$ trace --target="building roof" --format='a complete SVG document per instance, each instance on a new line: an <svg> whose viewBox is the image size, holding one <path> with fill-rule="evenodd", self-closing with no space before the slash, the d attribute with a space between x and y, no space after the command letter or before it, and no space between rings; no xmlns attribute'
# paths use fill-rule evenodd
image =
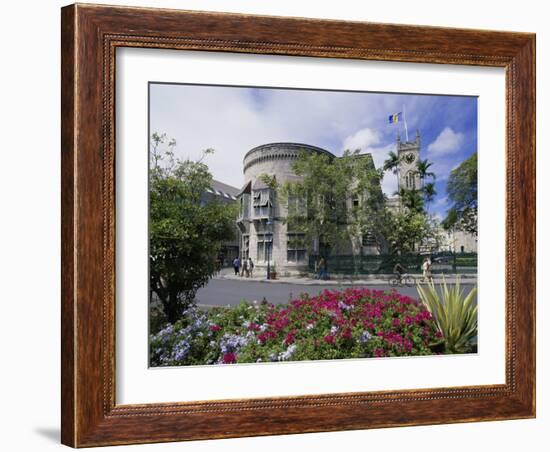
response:
<svg viewBox="0 0 550 452"><path fill-rule="evenodd" d="M244 184L244 185L240 190L236 196L238 197L244 193L246 193L250 194L251 192L251 181L249 181Z"/></svg>
<svg viewBox="0 0 550 452"><path fill-rule="evenodd" d="M211 189L208 191L214 194L228 199L235 200L240 191L238 188L229 185L213 179Z"/></svg>

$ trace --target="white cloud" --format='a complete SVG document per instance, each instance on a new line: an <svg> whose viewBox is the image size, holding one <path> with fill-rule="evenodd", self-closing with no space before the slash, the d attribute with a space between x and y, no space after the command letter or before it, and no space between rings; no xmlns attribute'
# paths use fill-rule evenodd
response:
<svg viewBox="0 0 550 452"><path fill-rule="evenodd" d="M429 145L427 149L429 155L433 157L436 154L440 155L451 154L459 150L462 144L464 139L464 135L458 132L454 132L451 127L445 127L436 139L436 140Z"/></svg>
<svg viewBox="0 0 550 452"><path fill-rule="evenodd" d="M384 194L391 197L397 190L398 186L397 177L395 174L391 173L385 173L383 179L381 183L382 190Z"/></svg>
<svg viewBox="0 0 550 452"><path fill-rule="evenodd" d="M151 88L150 109L151 132L163 132L177 141L176 153L179 158L199 159L202 149L213 148L217 151L206 160L215 179L240 188L244 182L242 160L245 153L252 148L265 143L282 141L306 143L324 148L338 155L346 149L360 149L364 153L371 153L376 167L380 169L390 150L395 150L395 134L401 130L397 125L387 125L387 112L399 111L403 103L407 103L409 129L414 129L417 117L422 117L423 112L430 109L433 100L424 96L405 97L397 95L327 91L231 88L226 87L152 84ZM396 190L396 176L390 173L385 176L382 182L383 192L391 196ZM441 173L447 173L449 168L441 168Z"/></svg>
<svg viewBox="0 0 550 452"><path fill-rule="evenodd" d="M380 133L375 130L368 128L363 128L351 135L346 138L343 143L343 150L347 150L354 151L358 149L363 150L372 146L380 143Z"/></svg>
<svg viewBox="0 0 550 452"><path fill-rule="evenodd" d="M374 164L376 168L381 168L384 162L387 158L390 151L395 151L395 143L381 144L382 139L380 133L376 130L369 128L363 128L348 136L343 140L342 151L349 150L353 151L358 149L363 153L370 153L373 158ZM382 189L386 195L391 196L397 191L397 176L391 173L386 173L381 183Z"/></svg>

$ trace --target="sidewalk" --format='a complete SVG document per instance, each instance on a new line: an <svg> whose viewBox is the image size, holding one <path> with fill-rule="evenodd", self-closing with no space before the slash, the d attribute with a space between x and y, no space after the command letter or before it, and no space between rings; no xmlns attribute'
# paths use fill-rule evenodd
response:
<svg viewBox="0 0 550 452"><path fill-rule="evenodd" d="M279 276L274 280L267 280L264 271L261 275L255 274L254 277L242 277L238 275L234 275L232 268L231 271L223 271L213 279L220 279L240 281L246 282L247 281L261 282L275 284L279 283L301 285L365 285L388 285L390 278L394 278L393 274L362 275L356 279L339 275L332 276L327 280L320 280L310 276ZM432 278L435 284L443 283L444 278L449 283L454 283L457 276L460 277L461 282L468 284L477 284L477 275L459 274L433 274ZM421 274L410 274L415 278L417 283L423 284Z"/></svg>

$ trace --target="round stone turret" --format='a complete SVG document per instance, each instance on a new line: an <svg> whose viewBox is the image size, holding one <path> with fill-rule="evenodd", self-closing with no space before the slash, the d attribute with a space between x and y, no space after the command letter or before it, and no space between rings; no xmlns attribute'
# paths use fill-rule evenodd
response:
<svg viewBox="0 0 550 452"><path fill-rule="evenodd" d="M278 182L283 182L290 179L295 180L295 175L292 166L293 161L297 158L300 152L309 152L323 154L331 158L335 157L332 153L326 150L312 145L297 143L282 143L271 143L258 146L248 151L243 160L243 167L245 180L255 182L256 178L262 174L275 175Z"/></svg>

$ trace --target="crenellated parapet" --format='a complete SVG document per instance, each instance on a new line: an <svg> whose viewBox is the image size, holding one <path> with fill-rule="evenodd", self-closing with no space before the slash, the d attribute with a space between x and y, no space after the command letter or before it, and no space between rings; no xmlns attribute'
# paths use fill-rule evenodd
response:
<svg viewBox="0 0 550 452"><path fill-rule="evenodd" d="M334 154L324 149L312 145L297 143L289 143L282 142L278 143L271 143L258 146L247 152L243 159L243 169L245 174L250 167L256 164L278 160L291 161L296 159L300 152L313 152L326 155L331 158L335 158Z"/></svg>

